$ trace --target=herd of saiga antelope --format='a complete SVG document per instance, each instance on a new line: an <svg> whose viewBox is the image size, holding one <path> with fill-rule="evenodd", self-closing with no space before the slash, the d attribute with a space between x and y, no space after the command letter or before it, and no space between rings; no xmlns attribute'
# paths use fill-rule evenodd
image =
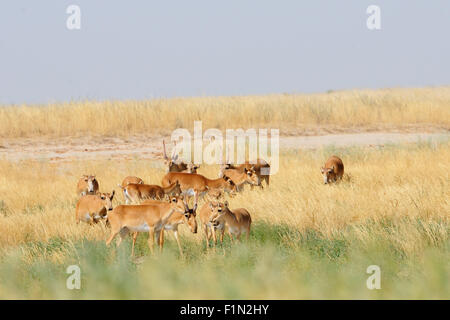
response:
<svg viewBox="0 0 450 320"><path fill-rule="evenodd" d="M200 210L199 216L204 232L207 249L212 236L214 246L217 242L216 231L220 233L220 241L223 242L223 238L226 228L232 242L234 236L239 240L243 231L249 237L252 220L249 212L245 208L229 209L228 201L220 202L227 192L231 195L243 190L244 184L248 184L252 187L257 186L263 188L262 183L264 179L269 186L270 166L265 160L259 159L254 164L247 162L240 165L225 164L220 167L219 179L209 179L197 173L199 166L179 160L177 155L172 154L171 159L167 155L163 140L164 160L169 172L163 177L161 186L145 184L141 177L127 176L119 186L123 191L126 205L119 205L113 209L112 202L115 192L109 193L100 193L98 181L91 175L85 175L78 181L77 192L81 197L76 204L76 222L82 221L92 224L104 219L111 228L111 235L106 241L107 246L119 233L120 237L117 246L131 232L133 232L132 256L134 256L134 246L139 232L149 232L148 243L152 254L155 236L161 251L164 243L164 230L172 230L178 245L180 254L183 255L178 235L178 225L187 223L192 233L197 233L197 225L196 214L199 197L204 198L205 194L208 198ZM342 179L344 168L342 160L336 156L331 156L321 169L325 184ZM188 200L189 196L195 198L193 207L189 209Z"/></svg>

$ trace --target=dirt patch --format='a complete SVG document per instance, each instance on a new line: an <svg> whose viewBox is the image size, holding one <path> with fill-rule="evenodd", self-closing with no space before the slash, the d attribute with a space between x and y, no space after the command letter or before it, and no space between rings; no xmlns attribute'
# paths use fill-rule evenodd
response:
<svg viewBox="0 0 450 320"><path fill-rule="evenodd" d="M318 136L307 136L285 137L280 137L280 148L299 148L297 149L307 148L316 149L324 146L331 145L338 147L355 146L378 146L388 144L408 143L445 141L450 139L450 134L446 133L392 133L375 132L371 133L343 134L334 134Z"/></svg>
<svg viewBox="0 0 450 320"><path fill-rule="evenodd" d="M169 137L163 137L158 135L148 136L143 135L124 138L113 137L59 138L54 139L42 138L4 139L0 152L0 159L16 161L25 160L42 160L54 162L60 161L116 159L126 160L141 159L162 159L162 138L169 142ZM375 146L393 143L407 143L447 141L450 139L450 133L446 132L434 133L403 133L381 132L366 132L362 133L349 133L341 134L284 136L280 136L280 149L315 149L330 145L338 147L353 146ZM170 143L166 143L169 154L172 147Z"/></svg>

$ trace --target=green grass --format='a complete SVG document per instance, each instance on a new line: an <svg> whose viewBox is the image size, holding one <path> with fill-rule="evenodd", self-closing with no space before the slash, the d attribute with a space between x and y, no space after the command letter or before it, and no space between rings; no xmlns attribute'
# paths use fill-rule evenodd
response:
<svg viewBox="0 0 450 320"><path fill-rule="evenodd" d="M408 299L450 299L449 275L450 265L448 260L450 243L447 238L429 234L430 227L424 228L419 220L401 221L414 225L425 239L435 239L427 242L420 254L409 255L394 241L390 241L389 234L396 233L396 224L389 220L382 220L378 222L369 222L354 229L350 227L330 238L312 230L301 232L285 225L269 225L262 222L255 224L249 241L232 245L227 236L222 247L206 249L204 242L184 238L182 242L186 255L185 259L179 258L175 241L169 236L163 254L149 255L145 236L140 236L137 245L137 255L144 255L137 264L129 258L131 241L127 239L120 248L106 246L104 242L83 240L75 242L54 238L47 242L30 242L4 255L0 265L0 298L15 298L136 299L186 299L246 299L255 298L268 299L285 298L289 299L342 298L368 299L391 298ZM67 290L66 285L66 268L73 264L80 266L82 274L82 285L80 290ZM380 265L382 277L380 290L370 290L366 288L367 268L371 264ZM374 234L370 242L358 242L357 230L368 230ZM441 227L449 229L443 220Z"/></svg>

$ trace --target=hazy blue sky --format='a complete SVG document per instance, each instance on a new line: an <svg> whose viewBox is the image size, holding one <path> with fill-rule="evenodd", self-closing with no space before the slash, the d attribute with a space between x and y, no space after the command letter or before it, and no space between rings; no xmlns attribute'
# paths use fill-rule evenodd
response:
<svg viewBox="0 0 450 320"><path fill-rule="evenodd" d="M139 99L157 97L214 95L246 95L250 94L319 92L331 89L433 86L450 84L450 0L444 0L345 0L273 1L255 0L162 0L156 1L66 0L0 0L0 103L40 103L86 99ZM371 3L381 6L381 31L371 31L366 28L366 9ZM81 30L70 31L66 27L66 9L72 3L81 7Z"/></svg>

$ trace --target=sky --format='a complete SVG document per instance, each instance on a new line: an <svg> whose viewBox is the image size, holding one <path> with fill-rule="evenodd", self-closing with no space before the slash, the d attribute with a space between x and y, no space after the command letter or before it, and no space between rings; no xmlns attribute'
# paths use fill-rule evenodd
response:
<svg viewBox="0 0 450 320"><path fill-rule="evenodd" d="M450 85L450 0L348 0L344 1L328 0L271 0L158 0L127 1L105 0L0 0L0 104L42 104L68 101L89 100L143 99L169 97L250 95L278 93L310 93L363 88L414 87ZM369 15L366 11L369 5L379 5L381 30L369 30L366 24ZM70 15L65 11L69 5L78 5L80 9L80 29L69 30L65 24Z"/></svg>

